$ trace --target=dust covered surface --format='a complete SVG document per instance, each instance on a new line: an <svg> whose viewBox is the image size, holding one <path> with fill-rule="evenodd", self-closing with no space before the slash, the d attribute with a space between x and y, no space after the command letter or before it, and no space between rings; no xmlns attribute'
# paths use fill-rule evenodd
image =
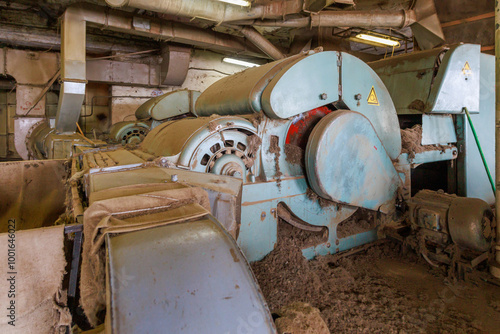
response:
<svg viewBox="0 0 500 334"><path fill-rule="evenodd" d="M376 213L367 209L359 208L353 215L344 221L340 223L337 227L337 235L338 239L347 237L356 234L369 231L376 227Z"/></svg>
<svg viewBox="0 0 500 334"><path fill-rule="evenodd" d="M279 159L281 155L281 149L279 145L279 137L277 136L272 135L271 137L270 144L268 151L269 153L274 154L275 154L275 166L276 172L274 176L276 179L279 188L281 185L281 177L283 174L280 167L279 163Z"/></svg>
<svg viewBox="0 0 500 334"><path fill-rule="evenodd" d="M425 151L429 151L436 150L444 151L446 148L450 148L452 146L434 145L422 145L422 127L419 123L411 128L401 130L402 148L402 153L408 153L409 158L412 159L414 158L416 153L421 153Z"/></svg>
<svg viewBox="0 0 500 334"><path fill-rule="evenodd" d="M500 327L500 308L497 301L500 297L500 287L478 280L451 284L443 273L426 265L413 253L403 256L400 251L400 243L388 242L370 248L364 252L346 257L339 255L327 255L308 262L302 255L293 238L287 238L280 233L277 247L261 261L251 264L271 311L277 313L285 306L298 302L308 303L320 310L322 316L332 333L497 333Z"/></svg>
<svg viewBox="0 0 500 334"><path fill-rule="evenodd" d="M291 144L285 144L284 150L285 152L286 157L286 161L290 163L299 165L304 168L304 151L301 147Z"/></svg>
<svg viewBox="0 0 500 334"><path fill-rule="evenodd" d="M275 322L278 333L281 334L291 333L296 334L331 334L326 324L322 318L319 310L306 303L295 302L282 308L277 314L279 317Z"/></svg>
<svg viewBox="0 0 500 334"><path fill-rule="evenodd" d="M318 195L310 188L308 188L306 192L306 196L311 200L314 201L318 201L319 205L323 208L328 207L333 205L337 205L337 203L323 198Z"/></svg>

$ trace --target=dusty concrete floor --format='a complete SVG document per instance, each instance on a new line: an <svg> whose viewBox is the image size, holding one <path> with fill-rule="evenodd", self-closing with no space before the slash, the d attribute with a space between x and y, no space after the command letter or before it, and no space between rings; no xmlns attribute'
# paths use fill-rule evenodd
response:
<svg viewBox="0 0 500 334"><path fill-rule="evenodd" d="M466 282L451 283L446 277L445 270L434 269L413 254L402 255L400 243L389 242L370 248L365 252L347 257L331 256L320 257L312 261L307 261L301 255L296 236L290 234L285 238L280 238L276 249L263 260L252 265L257 278L271 310L275 312L284 306L297 301L309 303L318 308L332 333L500 333L500 287L485 282L477 276Z"/></svg>

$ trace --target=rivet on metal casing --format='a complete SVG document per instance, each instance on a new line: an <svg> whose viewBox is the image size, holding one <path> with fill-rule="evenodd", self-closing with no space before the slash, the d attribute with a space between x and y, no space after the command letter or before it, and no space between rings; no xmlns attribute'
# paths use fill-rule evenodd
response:
<svg viewBox="0 0 500 334"><path fill-rule="evenodd" d="M355 99L356 100L358 101L362 99L362 95L358 93L358 95L357 93L354 97Z"/></svg>
<svg viewBox="0 0 500 334"><path fill-rule="evenodd" d="M177 174L173 174L172 176L171 174L171 181L173 182L177 182L178 180L178 176Z"/></svg>
<svg viewBox="0 0 500 334"><path fill-rule="evenodd" d="M326 100L327 98L327 94L326 93L322 93L320 96L321 101L322 100Z"/></svg>

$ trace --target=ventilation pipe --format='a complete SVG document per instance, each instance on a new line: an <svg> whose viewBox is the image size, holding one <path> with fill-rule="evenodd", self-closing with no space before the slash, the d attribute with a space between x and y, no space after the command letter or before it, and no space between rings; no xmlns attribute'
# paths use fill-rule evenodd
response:
<svg viewBox="0 0 500 334"><path fill-rule="evenodd" d="M182 0L106 0L106 3L113 7L127 6L178 16L204 19L219 23L237 21L235 24L239 24L284 27L358 27L373 28L378 27L401 28L415 22L414 11L390 11L384 12L362 11L341 11L321 12L316 15L296 19L282 20L285 15L301 13L302 9L302 1L277 1L266 6L258 6L247 8L216 1Z"/></svg>
<svg viewBox="0 0 500 334"><path fill-rule="evenodd" d="M277 27L304 28L311 27L348 27L371 28L404 28L416 22L415 12L412 10L403 10L399 11L338 11L320 12L319 14L306 17L283 20L250 20L233 22L237 24Z"/></svg>
<svg viewBox="0 0 500 334"><path fill-rule="evenodd" d="M411 25L412 31L417 42L420 48L423 50L431 49L444 43L445 39L441 24L435 6L434 0L417 0L413 8L416 18L416 22Z"/></svg>
<svg viewBox="0 0 500 334"><path fill-rule="evenodd" d="M55 126L57 133L73 133L76 129L76 124L79 118L85 95L86 77L86 67L85 63L86 51L86 27L87 13L83 12L77 8L71 7L66 10L62 18L61 39L61 87L57 112Z"/></svg>
<svg viewBox="0 0 500 334"><path fill-rule="evenodd" d="M249 26L243 26L245 27L230 25L224 25L232 29L240 32L250 41L256 46L263 52L267 55L274 60L276 60L284 58L284 55L268 40L259 32L253 27Z"/></svg>
<svg viewBox="0 0 500 334"><path fill-rule="evenodd" d="M256 6L251 8L239 6L218 1L182 0L106 0L107 4L113 7L120 7L127 6L177 16L202 19L220 23L240 20L257 19L277 19L289 14L301 12L302 6L302 0L277 1L265 6Z"/></svg>
<svg viewBox="0 0 500 334"><path fill-rule="evenodd" d="M70 133L75 132L85 94L86 78L86 27L87 23L120 32L198 46L198 47L262 57L263 55L259 50L246 42L241 38L236 38L223 34L192 27L178 23L160 22L124 14L106 12L101 8L96 8L77 6L72 6L67 8L62 18L61 41L61 91L56 118L56 132L61 133ZM167 70L175 68L168 58L163 69L162 77L164 83L173 84L181 81L180 75L172 74L168 75ZM189 57L189 51L176 49L163 54L166 55L174 55L173 59Z"/></svg>
<svg viewBox="0 0 500 334"><path fill-rule="evenodd" d="M302 12L303 0L297 0L274 2L266 6L258 6L247 8L215 1L183 0L105 0L109 5L115 7L128 6L171 15L203 19L219 23L229 22L236 25L251 25L300 28L305 27L354 27L371 29L372 28L394 28L399 29L410 25L421 49L429 49L444 43L444 36L436 10L434 0L416 0L414 5L410 10L392 11L326 11L306 17L289 19L284 19L287 14L297 14Z"/></svg>

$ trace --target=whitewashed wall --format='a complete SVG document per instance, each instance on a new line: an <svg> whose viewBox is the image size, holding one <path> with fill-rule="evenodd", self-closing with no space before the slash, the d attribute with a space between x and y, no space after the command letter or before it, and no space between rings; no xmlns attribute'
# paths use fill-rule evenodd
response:
<svg viewBox="0 0 500 334"><path fill-rule="evenodd" d="M113 124L120 121L135 119L135 112L137 108L149 98L163 94L174 90L186 88L193 90L203 91L212 84L225 76L239 72L245 69L244 67L221 62L224 56L213 52L207 51L195 50L191 59L190 66L186 80L182 86L173 86L158 88L130 87L131 86L112 86L111 93L114 96L128 96L125 98L113 98L111 103L112 121Z"/></svg>

